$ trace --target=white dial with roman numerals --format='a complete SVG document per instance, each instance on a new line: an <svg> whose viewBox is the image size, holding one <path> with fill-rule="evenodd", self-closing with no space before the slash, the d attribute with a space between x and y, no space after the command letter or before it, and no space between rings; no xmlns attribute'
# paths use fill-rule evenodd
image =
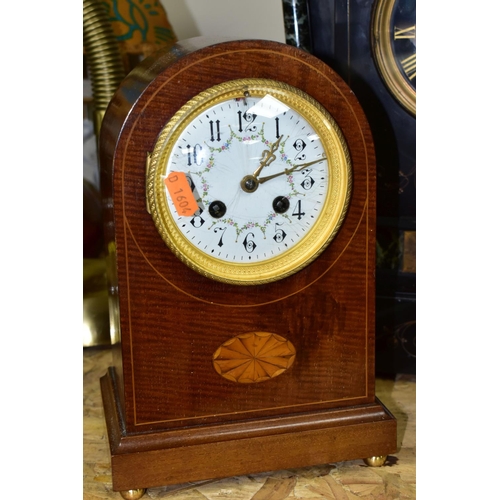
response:
<svg viewBox="0 0 500 500"><path fill-rule="evenodd" d="M260 79L230 81L207 90L190 101L168 122L159 137L149 161L147 187L149 207L157 228L167 244L187 266L213 279L236 284L259 284L283 278L298 271L317 257L331 240L339 228L348 206L351 178L349 154L340 130L329 114L315 101L299 90L279 82Z"/></svg>

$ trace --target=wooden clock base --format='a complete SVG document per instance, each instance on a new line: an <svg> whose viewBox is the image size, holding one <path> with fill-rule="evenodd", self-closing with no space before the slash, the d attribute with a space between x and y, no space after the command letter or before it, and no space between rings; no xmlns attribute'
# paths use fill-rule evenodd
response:
<svg viewBox="0 0 500 500"><path fill-rule="evenodd" d="M111 452L114 491L123 491L254 473L385 455L396 452L396 420L378 399L373 403L274 418L263 418L223 425L202 426L131 435L127 434L119 402L114 371L111 367L101 379L101 387Z"/></svg>

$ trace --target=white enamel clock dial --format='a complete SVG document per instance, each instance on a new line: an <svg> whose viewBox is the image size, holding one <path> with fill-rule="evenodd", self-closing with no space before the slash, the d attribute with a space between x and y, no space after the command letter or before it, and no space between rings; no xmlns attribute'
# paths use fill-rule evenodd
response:
<svg viewBox="0 0 500 500"><path fill-rule="evenodd" d="M338 230L347 209L351 183L349 155L341 133L335 122L318 103L302 92L282 83L260 79L232 81L212 88L187 103L167 124L160 135L150 158L148 174L148 201L156 226L167 244L183 262L197 271L216 280L240 284L259 284L283 278L301 269L319 255Z"/></svg>

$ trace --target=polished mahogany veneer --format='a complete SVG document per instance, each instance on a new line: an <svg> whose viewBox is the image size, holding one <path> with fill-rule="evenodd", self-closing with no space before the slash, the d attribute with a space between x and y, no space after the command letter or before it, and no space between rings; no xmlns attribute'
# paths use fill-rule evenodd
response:
<svg viewBox="0 0 500 500"><path fill-rule="evenodd" d="M114 363L101 381L111 452L114 490L125 490L383 455L396 452L396 421L375 396L374 366L375 282L375 160L371 134L365 115L351 90L333 70L308 53L280 43L254 40L222 42L201 37L180 43L145 60L127 76L110 103L101 127L100 158L109 266L108 270ZM343 132L352 162L353 182L348 213L335 239L313 263L288 278L260 286L238 286L211 280L186 267L164 244L146 207L146 162L161 129L182 105L200 92L219 83L240 78L265 78L281 81L303 90L326 108ZM238 356L257 361L254 369L232 377L228 376L227 348L237 346ZM279 369L268 371L255 346L267 343L267 356L272 355Z"/></svg>

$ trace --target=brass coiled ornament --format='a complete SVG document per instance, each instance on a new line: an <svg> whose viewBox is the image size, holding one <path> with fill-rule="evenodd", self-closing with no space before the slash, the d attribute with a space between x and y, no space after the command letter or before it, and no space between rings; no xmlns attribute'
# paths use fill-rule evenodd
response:
<svg viewBox="0 0 500 500"><path fill-rule="evenodd" d="M117 88L125 76L125 70L119 46L110 24L107 12L101 0L83 0L83 44L92 88L94 133L98 144L99 134L103 118L108 105ZM106 283L106 264L103 258L83 258L84 281L83 286L84 291L83 302L83 346L106 345L110 343L110 328L108 304L108 295Z"/></svg>
<svg viewBox="0 0 500 500"><path fill-rule="evenodd" d="M111 98L125 76L125 70L119 47L109 22L108 15L103 4L100 0L83 0L83 42L89 68L94 104L94 128L96 137L99 137L100 126L105 112Z"/></svg>

